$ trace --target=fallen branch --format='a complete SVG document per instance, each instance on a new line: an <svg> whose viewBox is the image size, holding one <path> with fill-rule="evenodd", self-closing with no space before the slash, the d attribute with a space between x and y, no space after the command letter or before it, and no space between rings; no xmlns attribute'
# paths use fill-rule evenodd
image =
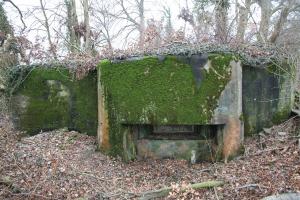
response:
<svg viewBox="0 0 300 200"><path fill-rule="evenodd" d="M218 196L216 187L212 188L214 189L214 192L217 200L219 200L219 196Z"/></svg>
<svg viewBox="0 0 300 200"><path fill-rule="evenodd" d="M136 196L139 196L138 200L146 200L163 197L167 196L172 189L172 187L168 187L157 190L144 192ZM197 183L190 185L190 187L189 188L194 189L209 188L216 187L224 185L224 182L222 181L207 181L205 182ZM182 188L181 191L185 191L187 188Z"/></svg>
<svg viewBox="0 0 300 200"><path fill-rule="evenodd" d="M300 138L300 135L296 135L298 136L289 136L289 139L294 139L297 138L295 139Z"/></svg>
<svg viewBox="0 0 300 200"><path fill-rule="evenodd" d="M10 191L8 191L11 195L16 196L27 197L28 199L31 195L32 196L38 197L38 199L54 199L51 197L47 197L42 195L29 192L27 193L14 193Z"/></svg>
<svg viewBox="0 0 300 200"><path fill-rule="evenodd" d="M284 130L288 124L288 123L292 121L299 116L296 116L298 115L294 116L281 123L281 124L276 127L275 127L273 131L278 132L281 130Z"/></svg>
<svg viewBox="0 0 300 200"><path fill-rule="evenodd" d="M247 155L248 156L257 156L263 153L270 152L278 150L282 151L283 149L284 151L284 147L280 147L276 148L273 148L262 150L256 153Z"/></svg>
<svg viewBox="0 0 300 200"><path fill-rule="evenodd" d="M261 186L258 184L246 184L248 185L244 185L236 188L237 190L241 189L246 188L254 189L252 188L258 187L260 190Z"/></svg>
<svg viewBox="0 0 300 200"><path fill-rule="evenodd" d="M87 172L82 172L84 173L80 173L78 174L89 176L101 181L111 181L113 180L101 178L97 176Z"/></svg>

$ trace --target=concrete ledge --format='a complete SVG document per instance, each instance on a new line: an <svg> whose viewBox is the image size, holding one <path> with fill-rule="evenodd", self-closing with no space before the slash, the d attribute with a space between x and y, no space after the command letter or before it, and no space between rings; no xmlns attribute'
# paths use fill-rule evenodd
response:
<svg viewBox="0 0 300 200"><path fill-rule="evenodd" d="M137 148L138 152L137 153L138 157L143 158L151 158L155 159L172 158L190 160L193 158L197 161L209 161L213 160L215 155L216 147L211 140L153 140L143 139L137 141Z"/></svg>

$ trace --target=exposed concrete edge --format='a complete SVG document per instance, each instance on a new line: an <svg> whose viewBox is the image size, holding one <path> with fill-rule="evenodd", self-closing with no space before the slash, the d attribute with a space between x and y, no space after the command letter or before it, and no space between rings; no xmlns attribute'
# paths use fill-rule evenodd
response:
<svg viewBox="0 0 300 200"><path fill-rule="evenodd" d="M221 123L225 124L223 135L221 141L218 142L222 144L222 152L225 163L231 157L238 153L243 143L244 137L244 125L240 118L242 114L242 65L240 60L236 61L232 60L230 63L231 69L231 79L225 87L220 96L218 106L214 111L214 115L212 119L212 124ZM229 96L232 101L226 101Z"/></svg>
<svg viewBox="0 0 300 200"><path fill-rule="evenodd" d="M97 80L98 100L98 120L97 137L98 147L102 150L108 150L110 146L109 144L108 123L108 115L105 109L105 101L103 92L103 88L101 82L101 70L97 70Z"/></svg>

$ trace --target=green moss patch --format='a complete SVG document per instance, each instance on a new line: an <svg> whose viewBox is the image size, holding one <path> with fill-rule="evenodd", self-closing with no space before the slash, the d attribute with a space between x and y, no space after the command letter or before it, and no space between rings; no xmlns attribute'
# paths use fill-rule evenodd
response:
<svg viewBox="0 0 300 200"><path fill-rule="evenodd" d="M287 106L285 107L281 109L280 109L275 113L274 114L272 118L272 123L275 124L279 124L285 121L289 117L291 113L291 109L290 106Z"/></svg>
<svg viewBox="0 0 300 200"><path fill-rule="evenodd" d="M85 132L91 135L96 135L97 131L97 104L96 73L92 72L82 80L73 80L71 75L67 69L59 67L55 68L48 68L36 67L29 70L27 68L27 73L21 76L22 80L20 86L14 90L13 96L18 97L22 97L22 102L18 101L13 104L17 107L24 106L23 112L16 112L19 119L19 125L21 129L26 131L30 134L35 134L42 130L49 130L66 127L73 130L77 130L81 132ZM16 108L11 108L16 111Z"/></svg>
<svg viewBox="0 0 300 200"><path fill-rule="evenodd" d="M147 57L137 60L128 60L116 62L112 62L105 60L101 62L98 69L102 71L100 79L104 90L104 94L109 121L109 132L110 142L112 146L110 154L122 154L122 136L124 129L121 124L165 124L209 124L214 110L217 106L217 102L222 92L229 81L231 76L231 68L229 62L235 58L231 55L210 54L209 61L211 65L208 69L201 68L201 72L202 78L200 87L197 88L191 66L181 61L174 56L166 56L162 61L155 57Z"/></svg>

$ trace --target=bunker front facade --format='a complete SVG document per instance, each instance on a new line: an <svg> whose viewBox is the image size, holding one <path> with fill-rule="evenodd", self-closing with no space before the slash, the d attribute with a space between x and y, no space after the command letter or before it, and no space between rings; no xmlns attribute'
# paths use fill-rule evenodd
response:
<svg viewBox="0 0 300 200"><path fill-rule="evenodd" d="M198 54L187 56L165 56L147 57L128 60L111 61L107 60L102 61L98 68L98 141L102 150L112 155L121 155L126 160L138 158L178 158L199 160L214 160L222 158L227 159L237 154L241 149L244 136L257 133L264 127L268 127L285 119L290 115L292 100L291 74L274 64L263 66L251 66L243 65L239 59L231 54Z"/></svg>
<svg viewBox="0 0 300 200"><path fill-rule="evenodd" d="M125 160L132 160L138 158L177 158L195 161L227 159L241 152L244 135L251 135L259 132L263 127L267 127L280 122L289 116L293 100L292 79L287 66L271 63L260 66L253 66L245 65L235 54L213 53L203 54L154 56L130 58L122 60L102 60L99 64L96 71L92 71L83 80L75 80L69 72L60 68L33 68L27 72L26 78L14 92L12 102L16 124L21 129L33 134L37 133L41 130L47 130L65 127L72 130L76 130L97 136L98 144L101 151L113 156L120 156Z"/></svg>

